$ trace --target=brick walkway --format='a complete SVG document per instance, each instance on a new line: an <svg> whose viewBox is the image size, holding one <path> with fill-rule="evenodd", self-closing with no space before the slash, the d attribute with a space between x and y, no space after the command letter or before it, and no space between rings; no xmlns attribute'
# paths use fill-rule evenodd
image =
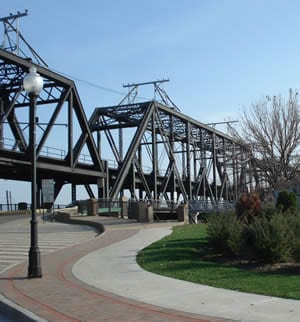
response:
<svg viewBox="0 0 300 322"><path fill-rule="evenodd" d="M137 229L120 229L116 230L108 230L101 236L87 242L52 253L42 256L42 264L43 278L39 279L27 279L27 261L0 275L0 288L3 295L13 302L25 308L43 318L52 321L112 321L116 322L129 321L146 321L153 322L164 321L168 322L185 321L212 321L216 322L224 321L217 318L210 318L166 309L127 299L89 286L76 279L72 274L72 266L77 260L86 254L95 250L130 237L136 233ZM101 266L99 266L99 276L101 273Z"/></svg>

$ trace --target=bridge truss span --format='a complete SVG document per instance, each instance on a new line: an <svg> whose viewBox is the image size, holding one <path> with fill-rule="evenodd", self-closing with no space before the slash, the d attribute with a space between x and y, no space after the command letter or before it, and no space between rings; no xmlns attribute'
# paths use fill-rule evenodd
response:
<svg viewBox="0 0 300 322"><path fill-rule="evenodd" d="M118 166L118 170L111 169L106 184L106 197L115 199L124 194L124 190L130 191L131 198L142 199L174 201L207 200L215 204L226 201L235 201L241 192L252 189L250 152L247 148L223 133L183 114L175 109L156 101L145 101L147 102L118 105L109 107L96 108L90 120L91 130L97 133L99 150L105 138L112 151ZM114 135L117 129L119 135Z"/></svg>
<svg viewBox="0 0 300 322"><path fill-rule="evenodd" d="M72 201L76 200L76 185L84 185L90 198L96 197L90 185L97 185L98 198L117 200L128 192L132 199L180 203L190 201L194 204L218 205L236 200L241 192L252 190L252 173L250 153L247 147L221 132L181 113L162 87L168 79L122 85L130 90L118 105L96 108L88 120L76 88L74 81L54 72L28 43L20 32L18 19L28 15L27 11L0 18L4 26L4 40L0 50L0 178L6 179L31 181L30 170L31 166L29 136L29 98L23 89L23 79L31 66L35 66L44 81L44 86L37 100L36 126L37 176L39 191L43 179L53 179L55 183L55 198L65 183L72 184ZM138 88L146 85L153 86L155 99L138 103ZM106 160L112 159L115 166L110 167Z"/></svg>
<svg viewBox="0 0 300 322"><path fill-rule="evenodd" d="M76 185L82 185L97 184L98 180L105 177L105 163L101 160L86 116L75 85L73 81L54 72L48 68L33 63L30 59L22 58L10 52L0 49L0 174L1 178L19 180L30 181L30 168L31 164L29 146L29 97L23 89L22 83L25 76L28 72L30 66L34 65L44 80L44 86L37 100L37 168L39 187L42 179L55 179L55 197L58 194L64 184L69 183ZM44 155L43 151L48 150L47 145L55 147L57 151L65 151L64 155ZM83 151L90 156L90 164L83 164L81 160ZM9 146L5 144L5 140L10 140L11 144Z"/></svg>

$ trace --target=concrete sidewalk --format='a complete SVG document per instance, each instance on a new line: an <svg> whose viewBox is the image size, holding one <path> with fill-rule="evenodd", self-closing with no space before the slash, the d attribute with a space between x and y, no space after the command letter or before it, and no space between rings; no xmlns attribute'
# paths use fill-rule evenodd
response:
<svg viewBox="0 0 300 322"><path fill-rule="evenodd" d="M116 243L126 244L129 238L137 234L140 229L147 230L151 225L134 224L114 225L103 234L86 242L51 253L42 256L42 266L43 278L37 279L27 279L27 262L22 263L0 275L0 290L5 299L14 303L17 309L21 307L23 311L23 317L18 321L105 321L120 322L124 321L169 322L197 321L206 322L218 322L225 321L225 319L199 314L188 313L149 304L136 300L129 299L85 283L76 278L72 272L73 265L87 254L112 245ZM104 262L97 262L95 267L85 267L85 271L98 272L98 278L102 275ZM25 314L30 311L31 316ZM153 233L157 230L152 228Z"/></svg>
<svg viewBox="0 0 300 322"><path fill-rule="evenodd" d="M146 272L137 265L135 260L137 252L141 249L171 232L171 228L161 227L163 228L142 229L135 235L126 240L96 251L87 255L79 260L73 267L73 272L76 277L88 284L124 297L167 308L195 314L202 314L210 316L217 316L229 319L248 321L283 322L281 321L300 322L300 301L290 300L272 297L249 294L216 288L173 279ZM101 262L101 274L96 270Z"/></svg>
<svg viewBox="0 0 300 322"><path fill-rule="evenodd" d="M140 249L171 232L172 223L156 224L138 224L131 221L119 226L116 220L96 217L91 220L104 222L106 230L102 235L81 244L42 256L43 278L28 280L26 276L27 272L27 263L23 263L0 275L0 291L9 300L46 320L53 321L112 321L116 322L129 321L164 321L168 322L195 321L266 321L284 321L295 322L300 320L300 301L288 300L229 291L172 279L149 273L141 269L136 263L135 258L136 254Z"/></svg>

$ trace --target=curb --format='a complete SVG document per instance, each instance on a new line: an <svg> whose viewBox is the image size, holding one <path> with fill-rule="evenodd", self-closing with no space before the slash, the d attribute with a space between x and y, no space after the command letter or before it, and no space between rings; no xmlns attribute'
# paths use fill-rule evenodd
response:
<svg viewBox="0 0 300 322"><path fill-rule="evenodd" d="M97 229L99 235L103 233L105 230L105 228L103 224L99 222L93 221L91 221L87 219L76 219L79 217L72 218L71 214L67 212L59 211L61 212L56 212L55 216L55 220L58 222L66 223L71 224L84 225L93 227Z"/></svg>

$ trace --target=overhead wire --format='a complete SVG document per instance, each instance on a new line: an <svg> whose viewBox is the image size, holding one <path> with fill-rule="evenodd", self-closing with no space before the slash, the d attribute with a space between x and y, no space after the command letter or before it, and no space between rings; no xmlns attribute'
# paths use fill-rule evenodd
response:
<svg viewBox="0 0 300 322"><path fill-rule="evenodd" d="M129 93L127 93L103 86L89 81L81 79L72 75L59 71L55 69L51 68L54 72L58 73L67 77L78 82L80 82L95 88L100 90L116 94L123 96L125 96ZM141 96L135 96L139 99L146 100L152 100L153 98L152 99L143 97Z"/></svg>

